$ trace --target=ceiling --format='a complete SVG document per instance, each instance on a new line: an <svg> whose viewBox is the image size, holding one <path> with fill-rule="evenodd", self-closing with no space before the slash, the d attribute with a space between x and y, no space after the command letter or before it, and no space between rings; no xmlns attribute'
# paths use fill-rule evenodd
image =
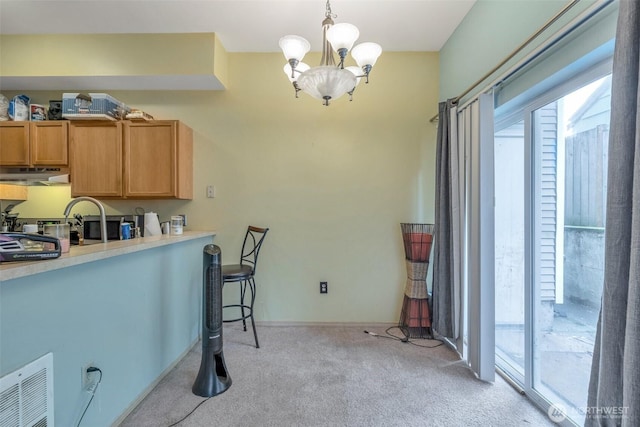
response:
<svg viewBox="0 0 640 427"><path fill-rule="evenodd" d="M55 34L112 33L170 33L215 32L229 52L278 52L278 39L287 34L296 34L308 39L314 51L321 50L321 25L325 12L325 0L0 0L0 34ZM350 22L360 29L360 41L373 41L379 43L385 51L439 51L476 0L333 0L331 5L335 22Z"/></svg>

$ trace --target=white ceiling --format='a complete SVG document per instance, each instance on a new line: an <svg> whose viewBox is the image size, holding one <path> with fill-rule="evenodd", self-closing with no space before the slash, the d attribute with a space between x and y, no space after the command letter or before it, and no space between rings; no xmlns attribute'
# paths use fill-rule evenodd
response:
<svg viewBox="0 0 640 427"><path fill-rule="evenodd" d="M308 39L314 51L321 50L321 25L325 11L325 0L0 0L0 34L163 33L215 32L229 52L277 52L279 37L288 34L296 34ZM439 51L476 0L334 0L331 4L335 22L350 22L360 29L360 41L375 41L387 51Z"/></svg>

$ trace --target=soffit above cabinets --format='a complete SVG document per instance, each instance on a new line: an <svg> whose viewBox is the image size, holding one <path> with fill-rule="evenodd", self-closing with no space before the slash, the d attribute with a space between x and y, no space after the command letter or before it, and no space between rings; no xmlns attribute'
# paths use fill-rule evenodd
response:
<svg viewBox="0 0 640 427"><path fill-rule="evenodd" d="M214 33L196 33L192 34L70 34L48 35L0 35L0 50L3 58L0 64L0 90L60 90L80 88L84 90L224 90L227 85L227 53Z"/></svg>
<svg viewBox="0 0 640 427"><path fill-rule="evenodd" d="M53 90L81 88L86 91L119 90L225 90L224 85L211 73L210 75L165 75L161 76L155 75L133 76L0 76L0 90L13 91L28 90L32 91L47 90Z"/></svg>

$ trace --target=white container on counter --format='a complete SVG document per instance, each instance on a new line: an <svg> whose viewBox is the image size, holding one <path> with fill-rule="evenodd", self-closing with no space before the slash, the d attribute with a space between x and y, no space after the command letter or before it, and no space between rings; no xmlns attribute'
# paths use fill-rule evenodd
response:
<svg viewBox="0 0 640 427"><path fill-rule="evenodd" d="M148 212L144 214L144 235L145 237L149 236L160 235L162 234L158 217L157 213L152 212Z"/></svg>
<svg viewBox="0 0 640 427"><path fill-rule="evenodd" d="M181 216L171 216L171 234L173 234L178 235L183 234L183 217Z"/></svg>
<svg viewBox="0 0 640 427"><path fill-rule="evenodd" d="M45 224L43 228L43 234L49 236L54 237L59 239L62 253L67 253L70 249L70 226L67 224Z"/></svg>
<svg viewBox="0 0 640 427"><path fill-rule="evenodd" d="M38 233L38 225L36 224L24 224L23 227L23 232L26 233Z"/></svg>

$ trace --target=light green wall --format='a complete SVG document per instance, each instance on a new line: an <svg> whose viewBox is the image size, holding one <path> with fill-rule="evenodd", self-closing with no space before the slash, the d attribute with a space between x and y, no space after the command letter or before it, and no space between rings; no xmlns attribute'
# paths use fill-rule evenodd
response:
<svg viewBox="0 0 640 427"><path fill-rule="evenodd" d="M504 59L547 22L567 4L570 0L478 0L440 51L440 88L439 99L443 100L458 96ZM566 14L553 28L557 28L569 19L592 4L595 0L583 0ZM530 46L535 46L547 37L543 36Z"/></svg>
<svg viewBox="0 0 640 427"><path fill-rule="evenodd" d="M433 222L435 136L437 128L427 120L437 111L438 73L438 53L383 53L372 72L370 85L360 84L351 103L346 96L327 107L303 93L295 100L293 90L282 70L285 60L281 54L228 53L228 91L105 91L135 108L141 108L157 118L182 120L194 129L194 201L105 201L109 212L132 212L135 206L159 212L163 220L176 213L187 213L190 229L217 229L216 243L222 247L224 262L236 262L247 224L271 227L264 245L257 276L257 320L293 322L398 322L406 274L399 222ZM69 199L68 188L31 188L30 199L14 208L23 216L59 216ZM60 99L61 92L29 92L33 102L47 104L50 99ZM205 198L206 185L216 185L217 198ZM319 281L329 281L329 294L319 295ZM311 65L320 62L318 53L304 59Z"/></svg>

